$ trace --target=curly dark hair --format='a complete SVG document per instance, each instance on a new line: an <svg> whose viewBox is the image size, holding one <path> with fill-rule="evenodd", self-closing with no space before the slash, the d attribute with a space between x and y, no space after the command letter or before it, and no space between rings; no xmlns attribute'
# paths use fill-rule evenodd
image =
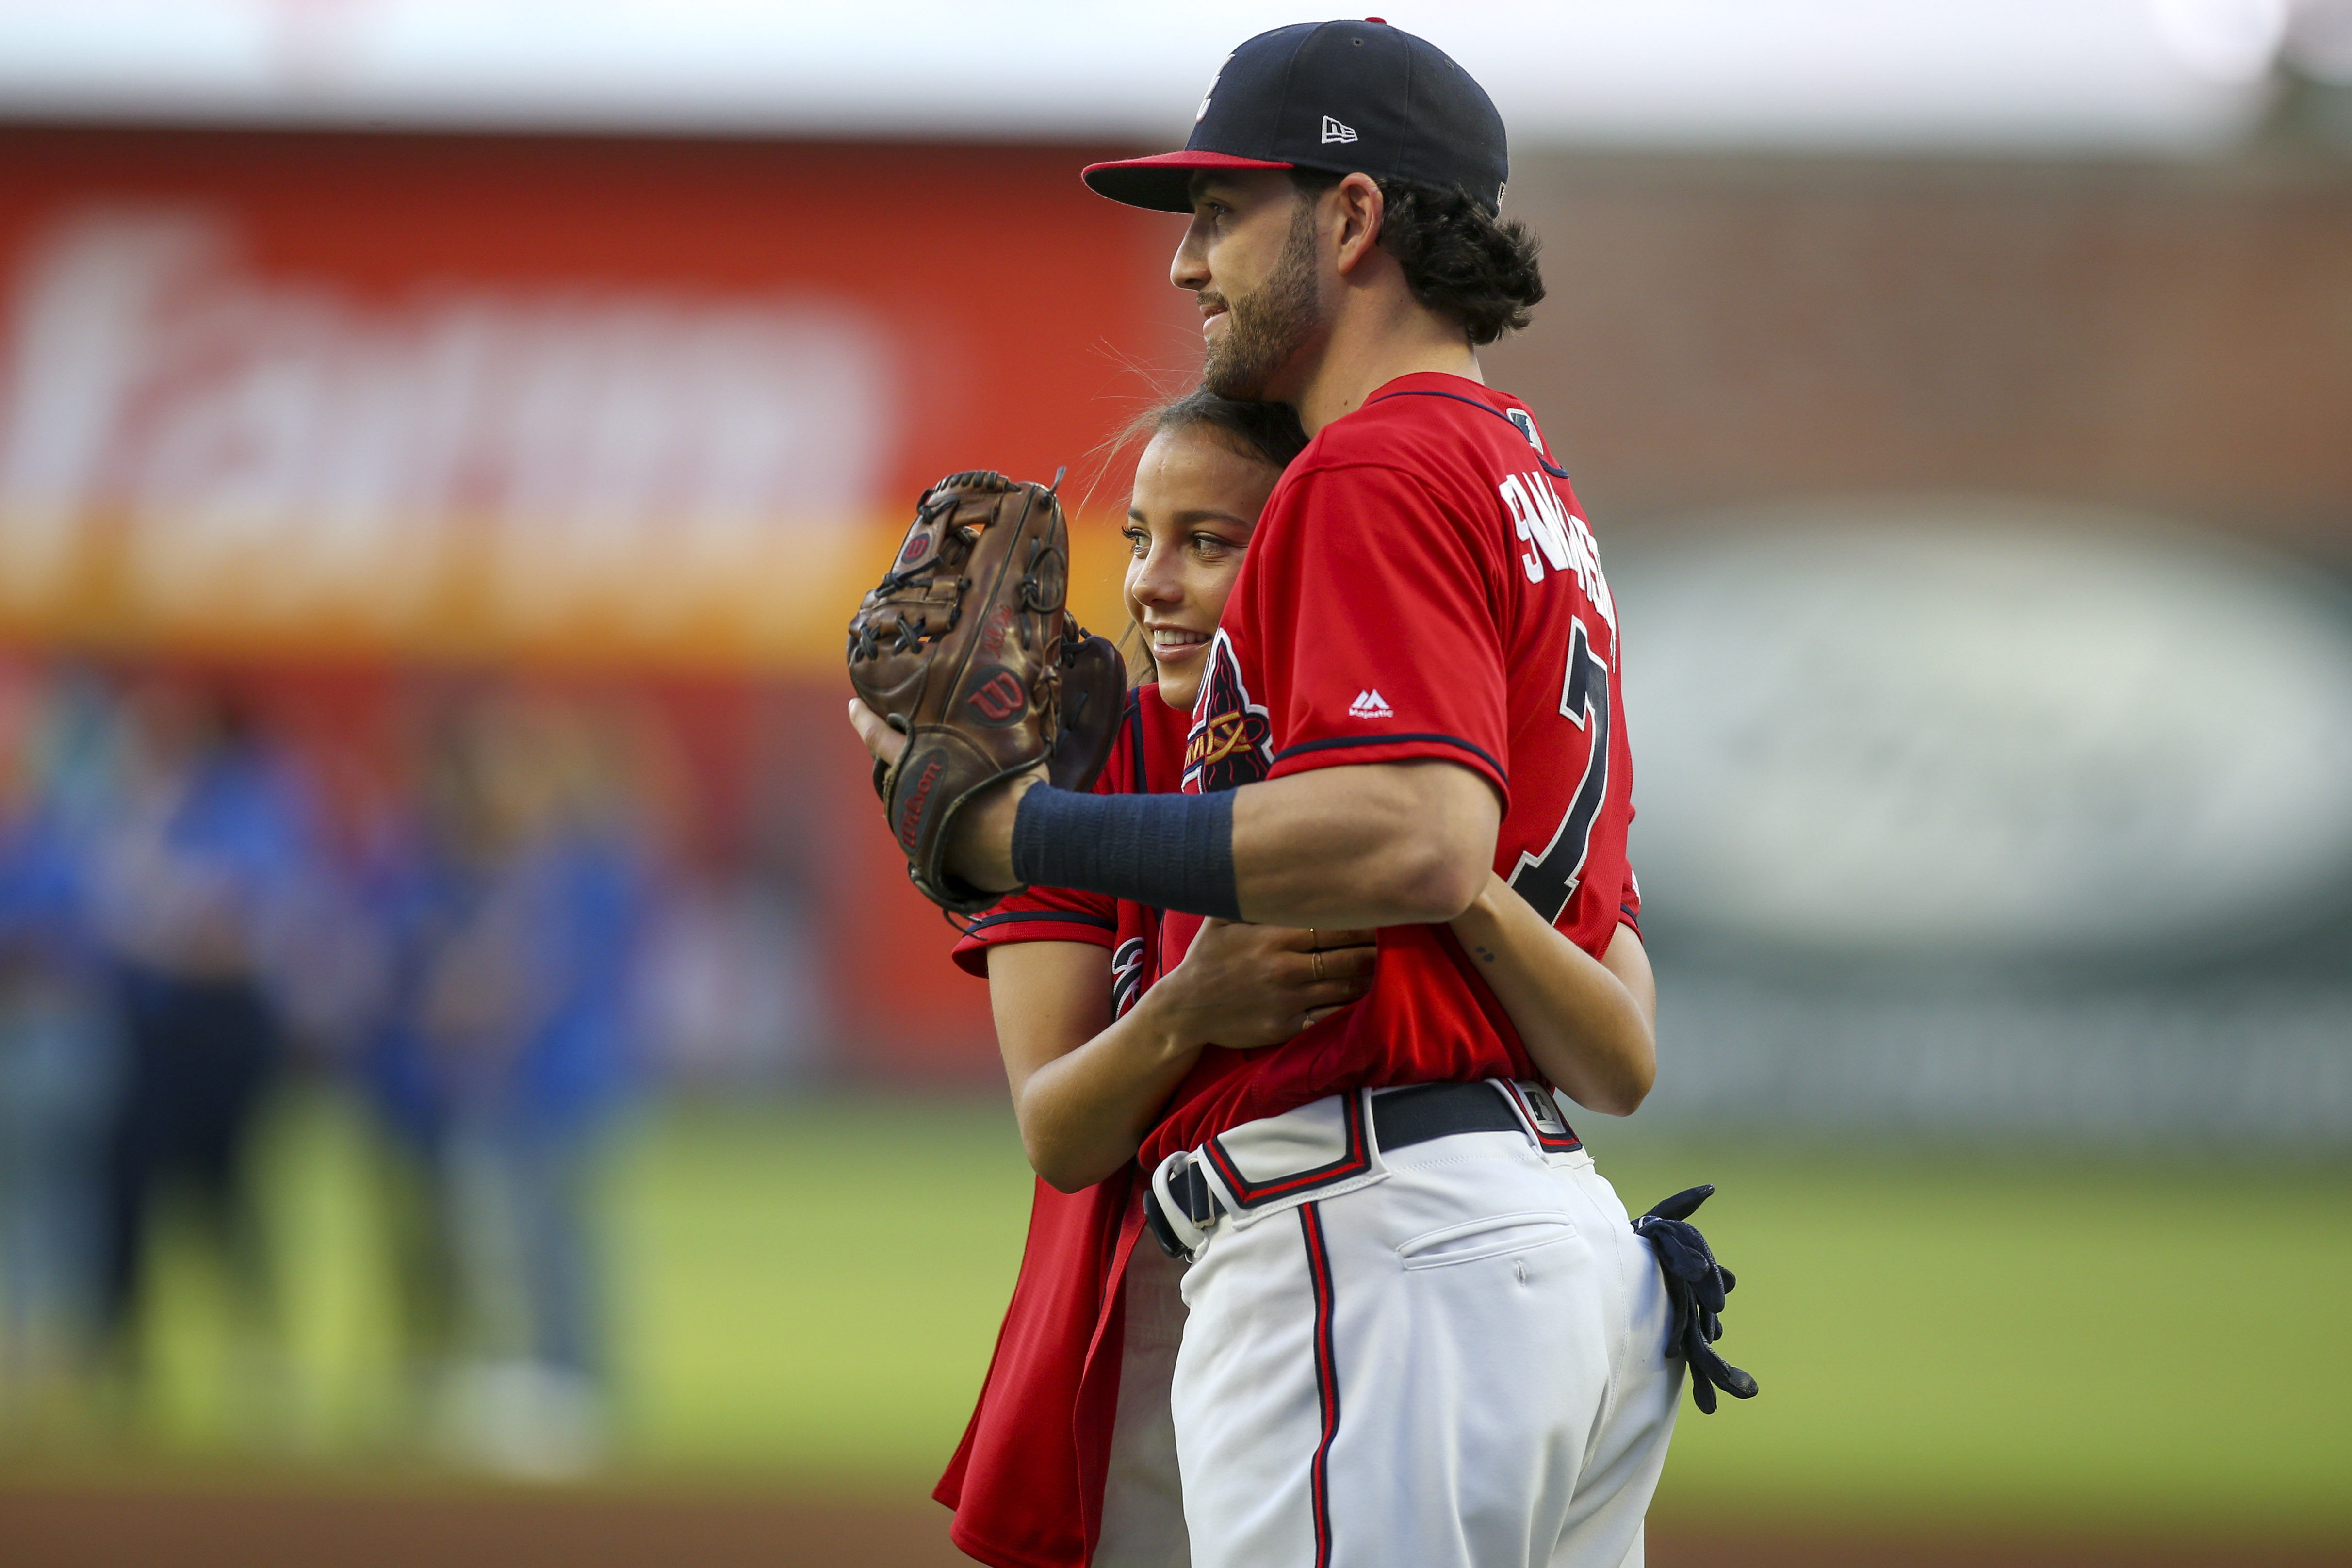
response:
<svg viewBox="0 0 2352 1568"><path fill-rule="evenodd" d="M1385 202L1380 245L1399 262L1411 294L1423 306L1459 320L1474 346L1483 346L1529 324L1531 309L1546 297L1538 258L1539 241L1522 221L1497 216L1465 190L1439 188L1383 177L1376 181ZM1338 173L1300 168L1290 172L1293 184L1304 197L1318 196L1345 177Z"/></svg>

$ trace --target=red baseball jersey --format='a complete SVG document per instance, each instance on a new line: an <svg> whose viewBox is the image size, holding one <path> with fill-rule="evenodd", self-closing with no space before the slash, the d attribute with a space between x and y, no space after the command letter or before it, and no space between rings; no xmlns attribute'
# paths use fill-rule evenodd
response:
<svg viewBox="0 0 2352 1568"><path fill-rule="evenodd" d="M1187 742L1182 787L1202 793L1332 766L1433 759L1467 766L1492 785L1504 807L1493 868L1580 947L1599 957L1620 922L1637 921L1639 900L1626 856L1632 773L1620 694L1617 614L1591 530L1529 411L1516 398L1454 375L1418 373L1386 384L1360 409L1320 430L1270 497L1213 641ZM1355 1087L1537 1075L1510 1021L1445 926L1384 928L1374 984L1368 996L1282 1045L1251 1052L1209 1048L1139 1155L1143 1167L1231 1126ZM1162 923L1160 963L1180 959L1200 921L1171 912Z"/></svg>

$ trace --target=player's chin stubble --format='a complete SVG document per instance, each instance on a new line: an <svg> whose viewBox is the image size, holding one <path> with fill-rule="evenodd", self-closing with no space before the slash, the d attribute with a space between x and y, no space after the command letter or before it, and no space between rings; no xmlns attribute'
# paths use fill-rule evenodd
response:
<svg viewBox="0 0 2352 1568"><path fill-rule="evenodd" d="M1203 384L1214 395L1241 400L1262 400L1271 381L1309 343L1319 324L1320 314L1315 267L1315 211L1313 203L1301 200L1278 264L1266 281L1247 294L1229 300L1225 329L1210 349L1203 368Z"/></svg>

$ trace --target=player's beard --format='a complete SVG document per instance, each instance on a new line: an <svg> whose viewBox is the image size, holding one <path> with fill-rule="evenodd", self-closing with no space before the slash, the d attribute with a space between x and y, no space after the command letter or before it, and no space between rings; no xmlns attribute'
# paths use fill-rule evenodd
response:
<svg viewBox="0 0 2352 1568"><path fill-rule="evenodd" d="M1316 205L1312 201L1299 200L1285 248L1272 274L1255 290L1228 300L1225 327L1206 355L1202 380L1207 391L1223 397L1252 401L1265 400L1271 382L1309 345L1323 325L1316 268Z"/></svg>

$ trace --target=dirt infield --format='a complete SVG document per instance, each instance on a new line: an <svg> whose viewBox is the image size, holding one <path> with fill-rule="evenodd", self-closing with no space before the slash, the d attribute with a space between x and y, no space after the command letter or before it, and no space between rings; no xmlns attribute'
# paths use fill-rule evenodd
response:
<svg viewBox="0 0 2352 1568"><path fill-rule="evenodd" d="M945 1539L946 1514L939 1509L520 1491L391 1494L0 1489L0 1563L8 1568L953 1568L968 1563ZM1694 1531L1658 1527L1651 1535L1651 1568L2336 1568L2352 1557L2344 1542L2293 1546L1978 1535L1905 1538L1895 1533L1714 1529Z"/></svg>

